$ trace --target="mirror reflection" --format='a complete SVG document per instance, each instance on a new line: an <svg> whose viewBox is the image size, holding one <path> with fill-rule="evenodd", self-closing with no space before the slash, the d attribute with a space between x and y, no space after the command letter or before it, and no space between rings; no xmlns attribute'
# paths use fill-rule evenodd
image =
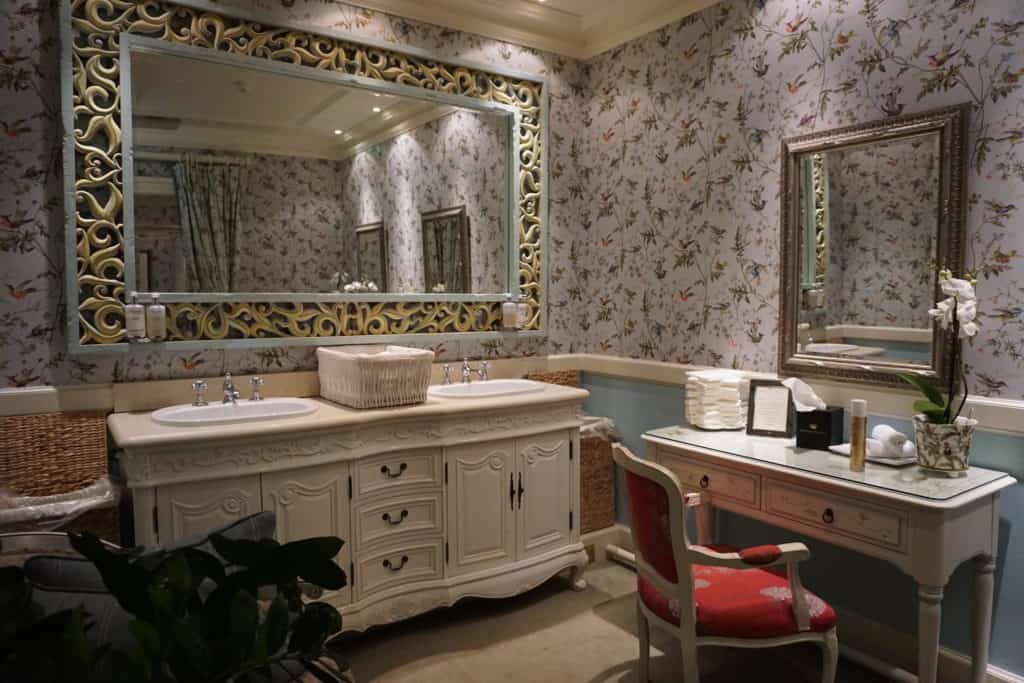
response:
<svg viewBox="0 0 1024 683"><path fill-rule="evenodd" d="M511 116L502 111L462 108L433 101L249 68L241 63L211 62L168 54L136 51L131 54L131 87L136 287L139 291L217 293L463 293L496 294L508 291L510 154ZM460 213L440 227L434 223L455 207Z"/></svg>
<svg viewBox="0 0 1024 683"><path fill-rule="evenodd" d="M800 154L799 162L800 306L798 343L801 353L930 365L933 330L928 311L932 303L938 245L940 198L940 134L931 134Z"/></svg>

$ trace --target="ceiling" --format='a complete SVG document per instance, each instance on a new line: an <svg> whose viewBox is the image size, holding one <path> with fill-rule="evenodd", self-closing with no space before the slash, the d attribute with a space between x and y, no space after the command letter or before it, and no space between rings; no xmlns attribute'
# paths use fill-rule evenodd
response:
<svg viewBox="0 0 1024 683"><path fill-rule="evenodd" d="M297 155L341 160L371 145L451 113L454 108L429 101L354 88L332 82L281 75L253 69L162 54L134 53L130 64L134 146L227 150L240 152Z"/></svg>
<svg viewBox="0 0 1024 683"><path fill-rule="evenodd" d="M433 0L347 0L350 4L436 24L582 59L587 59L714 4L717 0Z"/></svg>

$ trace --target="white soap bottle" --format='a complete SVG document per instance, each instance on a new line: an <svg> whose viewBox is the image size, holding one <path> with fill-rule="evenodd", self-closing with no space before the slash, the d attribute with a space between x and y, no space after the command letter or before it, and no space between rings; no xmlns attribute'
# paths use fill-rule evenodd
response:
<svg viewBox="0 0 1024 683"><path fill-rule="evenodd" d="M518 329L525 329L529 321L530 315L530 309L526 295L521 295L517 306L518 314Z"/></svg>
<svg viewBox="0 0 1024 683"><path fill-rule="evenodd" d="M514 301L509 300L502 304L501 308L502 316L502 327L507 330L515 330L519 328L519 307Z"/></svg>
<svg viewBox="0 0 1024 683"><path fill-rule="evenodd" d="M161 341L165 340L167 336L166 321L166 307L159 303L159 294L152 294L152 303L146 308L146 327L147 335L152 342Z"/></svg>
<svg viewBox="0 0 1024 683"><path fill-rule="evenodd" d="M127 339L131 342L144 340L146 336L146 318L145 309L142 305L137 303L137 293L132 292L130 296L131 303L124 305L125 323L125 327Z"/></svg>

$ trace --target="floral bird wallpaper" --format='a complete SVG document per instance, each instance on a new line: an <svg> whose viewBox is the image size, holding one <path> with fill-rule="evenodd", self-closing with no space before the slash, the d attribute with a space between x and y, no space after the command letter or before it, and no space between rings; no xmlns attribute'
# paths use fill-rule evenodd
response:
<svg viewBox="0 0 1024 683"><path fill-rule="evenodd" d="M292 19L546 76L551 100L548 341L438 344L439 357L584 351L760 370L775 369L778 303L780 138L966 101L973 104L969 143L968 265L978 276L983 329L965 353L971 383L978 394L1024 399L1024 231L1019 229L1024 198L1024 53L1024 4L1011 0L729 0L584 62L366 10L328 0L222 0L221 5L256 8L282 20ZM11 386L113 381L316 367L312 351L300 348L184 353L135 352L108 357L67 358L63 338L63 253L56 8L49 0L15 0L0 7L0 189L0 251L4 288L0 295L0 377Z"/></svg>

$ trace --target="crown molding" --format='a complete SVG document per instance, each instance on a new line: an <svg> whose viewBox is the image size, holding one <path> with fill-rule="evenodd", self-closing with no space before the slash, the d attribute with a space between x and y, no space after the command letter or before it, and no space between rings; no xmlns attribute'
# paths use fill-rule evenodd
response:
<svg viewBox="0 0 1024 683"><path fill-rule="evenodd" d="M625 4L619 0L591 0L591 6L585 14L577 14L531 0L436 0L426 3L416 0L346 0L351 4L372 10L447 27L579 59L587 59L714 4L718 0L634 0Z"/></svg>

